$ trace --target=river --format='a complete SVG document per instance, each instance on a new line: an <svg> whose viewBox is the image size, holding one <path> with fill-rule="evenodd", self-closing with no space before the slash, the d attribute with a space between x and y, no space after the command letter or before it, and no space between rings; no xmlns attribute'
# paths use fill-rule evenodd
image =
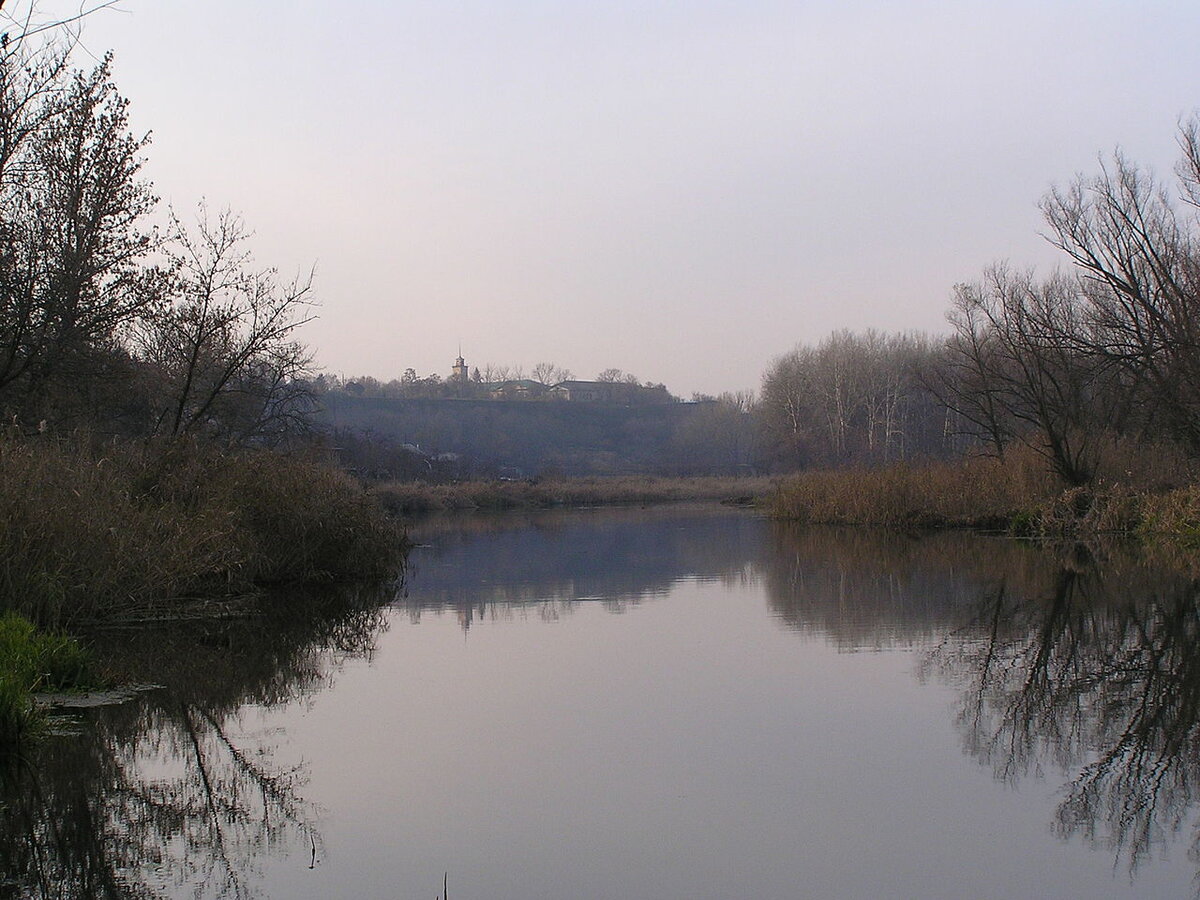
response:
<svg viewBox="0 0 1200 900"><path fill-rule="evenodd" d="M118 706L71 710L31 764L5 774L0 820L1 897L105 897L432 898L495 900L543 898L835 898L1188 897L1197 893L1200 852L1193 792L1200 774L1200 594L1186 554L1113 546L1043 546L969 534L913 534L787 527L742 510L683 506L441 518L420 524L405 585L388 593L350 592L331 609L321 598L281 597L263 619L97 634L97 652L132 680L159 685Z"/></svg>

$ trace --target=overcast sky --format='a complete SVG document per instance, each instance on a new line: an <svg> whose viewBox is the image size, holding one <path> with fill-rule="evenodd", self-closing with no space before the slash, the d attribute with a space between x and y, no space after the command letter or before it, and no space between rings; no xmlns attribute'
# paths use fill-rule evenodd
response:
<svg viewBox="0 0 1200 900"><path fill-rule="evenodd" d="M665 384L678 394L757 388L763 371L778 354L840 328L941 331L951 288L997 260L1048 267L1056 258L1039 235L1038 198L1053 184L1096 169L1098 155L1118 147L1168 178L1175 160L1175 124L1200 105L1200 2L1135 2L651 2L647 0L362 2L121 0L118 8L90 16L82 35L90 54L114 50L116 81L131 101L134 126L154 133L147 171L164 202L186 212L200 199L240 211L254 231L257 259L289 273L316 265L321 317L302 334L326 371L389 380L408 368L447 375L460 345L469 365L559 363L585 379L610 366Z"/></svg>

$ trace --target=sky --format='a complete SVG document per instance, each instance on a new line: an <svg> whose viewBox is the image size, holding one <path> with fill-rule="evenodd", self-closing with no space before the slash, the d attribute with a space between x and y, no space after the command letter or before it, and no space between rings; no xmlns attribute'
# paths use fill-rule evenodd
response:
<svg viewBox="0 0 1200 900"><path fill-rule="evenodd" d="M239 212L253 231L256 261L289 275L315 267L319 317L299 334L325 372L390 380L408 369L447 376L459 349L471 366L556 363L584 379L614 367L669 387L676 395L757 389L770 362L800 343L816 343L836 329L943 332L951 290L998 260L1048 271L1059 258L1042 236L1037 201L1052 186L1098 170L1100 156L1118 149L1170 180L1178 121L1200 108L1200 3L1190 2L903 2L740 0L509 0L180 2L122 0L84 20L79 63L113 50L116 83L130 100L133 128L154 135L145 169L164 205L190 216L199 201ZM40 14L67 14L75 5L41 0Z"/></svg>

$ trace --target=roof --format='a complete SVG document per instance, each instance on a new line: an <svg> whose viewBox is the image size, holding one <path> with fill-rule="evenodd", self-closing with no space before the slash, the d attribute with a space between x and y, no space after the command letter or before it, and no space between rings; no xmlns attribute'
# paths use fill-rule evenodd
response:
<svg viewBox="0 0 1200 900"><path fill-rule="evenodd" d="M490 391L506 389L522 389L526 390L545 389L547 386L540 382L529 379L516 379L504 381L486 383L482 386Z"/></svg>

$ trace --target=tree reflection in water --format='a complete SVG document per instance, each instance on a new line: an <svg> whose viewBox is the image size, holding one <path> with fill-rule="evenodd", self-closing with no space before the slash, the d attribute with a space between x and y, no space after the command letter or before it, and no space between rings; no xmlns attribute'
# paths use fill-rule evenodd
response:
<svg viewBox="0 0 1200 900"><path fill-rule="evenodd" d="M1133 874L1151 855L1188 832L1190 858L1200 867L1200 828L1195 809L1200 783L1200 587L1193 556L1170 547L1094 546L1051 547L952 533L916 537L894 533L779 526L772 530L773 551L766 556L768 597L775 613L789 628L818 634L844 650L893 646L935 649L923 654L919 676L935 677L961 689L958 721L964 749L1006 783L1051 772L1066 777L1054 825L1058 835L1110 851Z"/></svg>
<svg viewBox="0 0 1200 900"><path fill-rule="evenodd" d="M959 721L966 751L992 767L997 778L1010 783L1027 774L1041 774L1049 764L1068 776L1057 811L1056 830L1064 839L1077 838L1115 853L1132 875L1151 854L1191 829L1189 857L1200 865L1200 839L1193 808L1200 769L1200 584L1192 577L1125 559L1100 563L1085 551L1059 569L1041 590L1017 589L1003 580L980 598L974 623L949 638L927 658L926 669L963 687Z"/></svg>
<svg viewBox="0 0 1200 900"><path fill-rule="evenodd" d="M326 684L344 659L369 653L382 626L381 601L389 598L382 590L319 598L286 598L254 620L96 635L97 653L134 681L156 680L165 687L90 716L85 735L50 740L31 763L13 763L0 777L0 868L9 875L0 885L0 897L64 898L146 898L188 893L198 897L254 897L254 881L263 859L303 848L315 863L321 849L314 808L299 794L305 780L302 767L277 764L272 735L239 735L238 710L247 705L269 706L304 696Z"/></svg>

